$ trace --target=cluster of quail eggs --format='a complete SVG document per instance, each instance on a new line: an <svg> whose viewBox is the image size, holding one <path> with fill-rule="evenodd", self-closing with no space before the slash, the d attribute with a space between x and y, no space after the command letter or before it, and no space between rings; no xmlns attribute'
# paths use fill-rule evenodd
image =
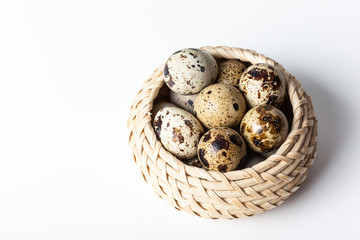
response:
<svg viewBox="0 0 360 240"><path fill-rule="evenodd" d="M208 53L200 49L186 48L172 54L168 59L164 67L164 80L168 88L168 93L160 93L167 97L155 103L152 111L153 123L157 138L168 151L187 164L211 170L223 172L235 170L244 163L249 151L265 156L274 153L286 139L289 127L287 118L281 110L286 94L286 85L282 74L276 67L264 63L252 64L235 59L216 59Z"/></svg>

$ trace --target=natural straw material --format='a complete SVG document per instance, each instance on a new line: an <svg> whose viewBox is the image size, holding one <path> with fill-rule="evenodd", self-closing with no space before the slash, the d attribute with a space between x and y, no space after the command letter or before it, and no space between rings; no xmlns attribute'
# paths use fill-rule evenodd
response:
<svg viewBox="0 0 360 240"><path fill-rule="evenodd" d="M215 219L220 218L231 219L241 217L250 216L278 206L293 193L297 190L306 177L309 168L313 163L316 154L317 132L317 123L310 98L302 88L298 80L294 77L279 64L273 60L251 50L220 46L222 47L205 47L201 48L217 58L236 59L253 63L267 63L278 67L283 74L287 85L287 90L293 110L293 120L290 132L286 140L281 146L276 153L265 160L249 168L224 173L206 170L186 165L167 151L157 139L151 121L151 113L153 102L164 83L163 72L163 65L156 69L150 78L145 81L142 88L137 95L131 108L127 126L129 131L129 144L135 160L140 169L145 180L160 197L164 199L175 208L198 216Z"/></svg>

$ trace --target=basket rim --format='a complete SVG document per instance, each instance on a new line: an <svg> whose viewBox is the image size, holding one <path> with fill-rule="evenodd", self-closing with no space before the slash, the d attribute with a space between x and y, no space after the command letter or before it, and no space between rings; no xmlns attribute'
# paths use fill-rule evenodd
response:
<svg viewBox="0 0 360 240"><path fill-rule="evenodd" d="M279 153L281 149L285 145L287 145L290 140L289 136L292 131L294 130L293 127L293 122L289 128L289 132L287 137L283 144L276 150L276 152L259 163L253 165L253 166L241 169L238 169L227 172L221 172L220 173L225 175L225 176L237 174L236 173L243 175L247 175L247 170L250 168L254 170L256 169L256 166L265 161L270 162L272 162L274 158L273 156L275 155L279 155ZM266 57L263 55L253 50L249 49L235 48L230 48L233 49L238 49L251 52L253 54L261 55L265 57L267 59L266 63L272 62L272 65L276 66L284 76L286 84L287 92L289 91L289 78L290 76L294 79L295 79L282 65L270 58ZM202 171L209 172L218 173L220 172L216 171L212 170L208 170L185 164L184 162L174 156L180 165L184 165L185 168L193 169L193 168L197 169L201 169ZM206 46L204 47L203 47L198 48L207 52L213 47ZM158 71L163 72L163 68L164 64L161 64L157 69ZM168 152L161 144L161 148L172 156L173 156L170 152ZM229 47L223 46L218 46L214 48L227 48ZM291 97L290 100L293 109L293 100ZM159 89L163 86L164 82L162 80L162 84ZM248 60L251 64L255 64L253 62ZM300 83L297 87L301 88ZM154 100L156 99L157 95L156 93ZM154 130L152 134L156 134ZM293 115L295 115L295 113L293 110ZM156 141L160 142L157 138ZM289 76L289 77L286 78L285 76ZM259 63L261 62L257 62L255 63ZM219 58L214 57L217 59Z"/></svg>

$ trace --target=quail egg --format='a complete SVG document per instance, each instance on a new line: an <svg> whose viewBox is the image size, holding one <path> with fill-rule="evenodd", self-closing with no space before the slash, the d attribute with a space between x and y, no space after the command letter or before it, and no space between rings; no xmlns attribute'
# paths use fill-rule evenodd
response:
<svg viewBox="0 0 360 240"><path fill-rule="evenodd" d="M246 104L243 96L239 90L229 84L217 83L207 87L200 92L196 98L194 104L194 114L206 128L210 129L216 127L233 127L237 126L240 122L246 110Z"/></svg>
<svg viewBox="0 0 360 240"><path fill-rule="evenodd" d="M214 57L208 53L199 49L190 48L186 48L176 52L171 55L167 61L164 67L164 72L165 82L170 89L175 92L184 95L190 95L198 93L205 87L214 82L216 78L218 71L218 66L216 61Z"/></svg>
<svg viewBox="0 0 360 240"><path fill-rule="evenodd" d="M246 145L243 139L238 132L230 128L224 127L217 127L210 130L203 135L199 142L198 149L198 155L199 159L203 165L206 169L224 172L230 171L236 169L240 162L245 160L246 156Z"/></svg>
<svg viewBox="0 0 360 240"><path fill-rule="evenodd" d="M218 72L217 82L222 83L226 83L231 85L235 87L239 87L239 83L241 76L245 70L246 69L246 65L244 63L237 59L229 59L221 61L218 65L219 67L219 74Z"/></svg>
<svg viewBox="0 0 360 240"><path fill-rule="evenodd" d="M196 167L201 168L203 167L202 163L200 161L197 156L195 158L188 160L183 160L184 163L188 165Z"/></svg>
<svg viewBox="0 0 360 240"><path fill-rule="evenodd" d="M153 121L155 116L160 109L164 107L177 107L176 105L172 103L165 100L159 100L154 103L151 116L152 116L152 121Z"/></svg>
<svg viewBox="0 0 360 240"><path fill-rule="evenodd" d="M192 113L193 113L193 108L194 110L193 104L195 100L195 99L198 94L190 95L184 95L178 94L172 91L170 91L169 98L171 102L188 111Z"/></svg>
<svg viewBox="0 0 360 240"><path fill-rule="evenodd" d="M157 113L154 119L154 127L158 140L160 140L163 146L172 154L180 159L190 159L195 157L197 153L197 147L200 136L205 132L200 122L191 114L185 110L181 109L177 107L162 107Z"/></svg>
<svg viewBox="0 0 360 240"><path fill-rule="evenodd" d="M239 83L239 87L241 91L244 95L246 101L249 107L254 107L263 104L269 104L279 108L284 100L286 89L285 81L281 73L278 69L273 66L263 63L255 64L246 69L242 75Z"/></svg>
<svg viewBox="0 0 360 240"><path fill-rule="evenodd" d="M258 153L265 153L270 152L279 148L281 144L285 141L289 129L287 120L284 114L278 109L270 105L264 104L253 108L248 111L243 118L240 125L240 132L251 149Z"/></svg>

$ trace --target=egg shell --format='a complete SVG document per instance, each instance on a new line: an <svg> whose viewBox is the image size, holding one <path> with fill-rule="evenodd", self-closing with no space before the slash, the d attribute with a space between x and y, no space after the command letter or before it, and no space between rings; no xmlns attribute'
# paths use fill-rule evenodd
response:
<svg viewBox="0 0 360 240"><path fill-rule="evenodd" d="M239 87L239 83L241 76L247 67L244 63L237 59L226 59L228 60L223 60L218 64L219 70L217 80L218 83L224 83L229 84L237 88Z"/></svg>
<svg viewBox="0 0 360 240"><path fill-rule="evenodd" d="M170 102L167 101L167 100L161 99L163 100L159 100L154 103L151 115L152 117L152 121L153 121L156 115L159 110L165 107L176 107L178 106Z"/></svg>
<svg viewBox="0 0 360 240"><path fill-rule="evenodd" d="M203 125L209 129L216 127L233 127L237 126L240 122L246 110L246 104L243 96L239 90L229 84L217 83L212 85L211 85L202 90L196 98L194 104L194 113L196 117L200 120Z"/></svg>
<svg viewBox="0 0 360 240"><path fill-rule="evenodd" d="M164 72L165 82L168 87L173 91L180 94L185 95L192 95L200 92L202 89L215 81L218 71L218 66L216 61L214 57L208 53L199 49L190 48L186 48L176 52L171 55L168 59L164 67Z"/></svg>
<svg viewBox="0 0 360 240"><path fill-rule="evenodd" d="M238 132L230 128L222 127L217 127L210 130L203 135L199 142L198 149L198 155L199 159L203 165L206 169L224 172L230 171L236 169L240 162L245 160L246 156L246 145L243 139Z"/></svg>
<svg viewBox="0 0 360 240"><path fill-rule="evenodd" d="M280 71L275 67L268 64L262 63L258 63L260 64L255 64L246 69L242 75L239 83L239 87L244 96L247 103L250 108L263 104L269 104L279 108L283 102L285 96L286 90L286 86L285 81Z"/></svg>
<svg viewBox="0 0 360 240"><path fill-rule="evenodd" d="M200 168L203 168L203 166L201 162L200 161L197 156L196 157L189 160L183 160L184 163L188 165Z"/></svg>
<svg viewBox="0 0 360 240"><path fill-rule="evenodd" d="M193 115L186 111L177 107L162 107L157 113L154 119L154 127L158 140L160 140L165 149L180 159L189 159L194 158L197 154L197 147L200 136L205 132L200 122Z"/></svg>
<svg viewBox="0 0 360 240"><path fill-rule="evenodd" d="M195 99L198 94L190 95L183 95L170 91L169 96L169 98L171 102L188 111L191 113L193 113L194 105L193 107Z"/></svg>
<svg viewBox="0 0 360 240"><path fill-rule="evenodd" d="M277 149L286 139L289 129L287 120L284 114L278 109L270 105L265 104L253 108L248 111L243 118L240 127L240 132L251 149L258 153L265 153L270 152Z"/></svg>

